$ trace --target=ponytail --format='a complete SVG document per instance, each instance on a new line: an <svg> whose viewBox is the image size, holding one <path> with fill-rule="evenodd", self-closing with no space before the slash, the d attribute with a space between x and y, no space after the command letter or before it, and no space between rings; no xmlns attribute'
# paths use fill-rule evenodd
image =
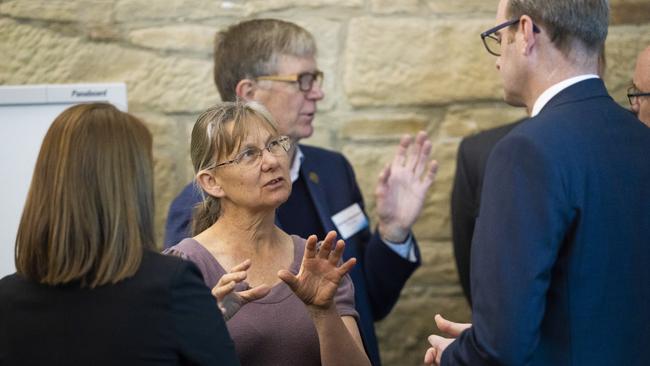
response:
<svg viewBox="0 0 650 366"><path fill-rule="evenodd" d="M195 236L204 231L214 224L218 219L221 213L220 199L209 195L203 194L203 200L194 206L191 223L191 236Z"/></svg>

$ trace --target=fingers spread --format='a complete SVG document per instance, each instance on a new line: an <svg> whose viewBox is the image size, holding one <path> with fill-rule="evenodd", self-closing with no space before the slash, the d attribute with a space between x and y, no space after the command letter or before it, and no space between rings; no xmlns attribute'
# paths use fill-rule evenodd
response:
<svg viewBox="0 0 650 366"><path fill-rule="evenodd" d="M381 186L386 184L390 176L391 170L391 164L387 163L379 174L378 179L377 190Z"/></svg>
<svg viewBox="0 0 650 366"><path fill-rule="evenodd" d="M333 242L336 240L337 236L337 235L336 231L332 230L327 233L325 238L324 241L328 241Z"/></svg>
<svg viewBox="0 0 650 366"><path fill-rule="evenodd" d="M416 144L421 145L423 145L427 140L428 142L428 136L426 132L422 130L418 132L418 133L416 136Z"/></svg>
<svg viewBox="0 0 650 366"><path fill-rule="evenodd" d="M332 265L336 266L340 260L342 256L345 246L345 244L343 240L338 240L338 242L337 242L334 250L329 257L329 261Z"/></svg>
<svg viewBox="0 0 650 366"><path fill-rule="evenodd" d="M325 259L329 258L330 253L334 246L334 242L337 236L335 231L330 231L326 236L322 243L322 244L318 250L317 256L320 258Z"/></svg>
<svg viewBox="0 0 650 366"><path fill-rule="evenodd" d="M317 235L310 235L307 239L305 247L304 258L313 258L316 256L317 250L317 244L318 240L316 236Z"/></svg>
<svg viewBox="0 0 650 366"><path fill-rule="evenodd" d="M406 163L406 154L412 139L410 135L404 135L401 139L395 156L393 160L393 164L395 164L399 166L404 166Z"/></svg>
<svg viewBox="0 0 650 366"><path fill-rule="evenodd" d="M341 277L348 273L354 266L356 263L356 258L352 257L354 258L351 258L340 266L337 270Z"/></svg>
<svg viewBox="0 0 650 366"><path fill-rule="evenodd" d="M432 160L429 165L429 169L428 171L434 178L436 174L437 174L439 165L437 161L436 160Z"/></svg>
<svg viewBox="0 0 650 366"><path fill-rule="evenodd" d="M427 162L431 153L432 149L432 145L431 141L427 139L423 144L421 150L420 148L419 154L416 158L414 170L415 176L419 178L427 166Z"/></svg>
<svg viewBox="0 0 650 366"><path fill-rule="evenodd" d="M407 157L405 158L407 159L405 164L404 164L406 168L410 171L415 171L416 166L417 166L423 146L422 147L422 142L418 141L416 141L416 143L412 145ZM420 137L418 134L418 138Z"/></svg>

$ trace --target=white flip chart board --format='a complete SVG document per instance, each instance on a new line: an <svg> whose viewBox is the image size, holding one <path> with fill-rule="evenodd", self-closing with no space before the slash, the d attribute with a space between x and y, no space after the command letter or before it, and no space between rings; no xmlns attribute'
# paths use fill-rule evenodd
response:
<svg viewBox="0 0 650 366"><path fill-rule="evenodd" d="M104 83L100 84L25 85L19 86L0 86L0 249L0 278L15 272L14 257L15 237L37 157L44 135L55 118L65 109L75 104L86 102L109 102L123 111L127 110L126 84L122 83Z"/></svg>

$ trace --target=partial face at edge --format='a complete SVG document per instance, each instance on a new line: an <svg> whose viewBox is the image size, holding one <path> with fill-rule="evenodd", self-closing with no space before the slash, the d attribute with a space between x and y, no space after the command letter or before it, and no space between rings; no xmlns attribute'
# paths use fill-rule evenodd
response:
<svg viewBox="0 0 650 366"><path fill-rule="evenodd" d="M648 47L638 57L633 78L634 85L642 92L650 92L650 47ZM638 99L632 106L633 111L642 122L650 127L650 96L636 98Z"/></svg>
<svg viewBox="0 0 650 366"><path fill-rule="evenodd" d="M504 101L509 104L515 106L526 106L522 96L525 80L522 66L519 57L516 42L512 37L515 37L514 30L516 26L504 28L498 31L496 35L501 38L501 56L497 56L496 67L499 72L502 82L504 94ZM507 16L508 0L501 0L498 5L495 25L501 24L509 20Z"/></svg>

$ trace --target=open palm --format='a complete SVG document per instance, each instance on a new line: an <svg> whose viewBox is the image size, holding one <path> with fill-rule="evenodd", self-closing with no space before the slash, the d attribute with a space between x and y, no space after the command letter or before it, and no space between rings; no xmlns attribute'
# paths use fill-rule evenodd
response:
<svg viewBox="0 0 650 366"><path fill-rule="evenodd" d="M332 231L327 234L319 248L315 234L307 239L304 255L299 272L296 276L286 270L279 271L278 275L306 305L321 309L328 309L333 304L333 300L341 280L356 263L356 259L352 258L339 266L345 245L342 239L335 243L336 232Z"/></svg>
<svg viewBox="0 0 650 366"><path fill-rule="evenodd" d="M393 159L383 170L380 174L375 192L380 233L385 240L396 242L402 242L407 236L412 226L420 214L426 197L426 193L434 180L437 170L437 161L428 161L431 153L432 145L425 132L421 131L414 140L409 136L404 136L401 140L396 154Z"/></svg>

